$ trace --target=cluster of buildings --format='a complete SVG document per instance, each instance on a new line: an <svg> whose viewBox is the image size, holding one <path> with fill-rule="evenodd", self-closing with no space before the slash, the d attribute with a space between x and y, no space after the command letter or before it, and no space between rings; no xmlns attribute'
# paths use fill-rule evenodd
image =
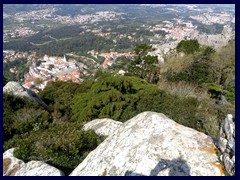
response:
<svg viewBox="0 0 240 180"><path fill-rule="evenodd" d="M194 26L193 25L191 22L184 22L183 20L179 19L173 19L173 22L168 21L164 21L160 24L154 25L156 26L151 26L147 27L148 30L153 32L158 31L163 31L167 33L165 36L165 39L168 40L178 40L182 39L189 34L195 29L198 27Z"/></svg>
<svg viewBox="0 0 240 180"><path fill-rule="evenodd" d="M57 11L57 9L55 8L45 8L45 9L29 11L28 12L24 11L20 12L15 14L15 19L19 22L23 22L28 20L32 20L34 23L34 20L43 20L41 19L45 20L54 19L58 17L53 13Z"/></svg>
<svg viewBox="0 0 240 180"><path fill-rule="evenodd" d="M13 50L3 50L3 63L12 62L14 62L16 59L27 58L27 60L30 64L31 62L31 61L35 59L36 53L37 52L32 51L34 52L17 52Z"/></svg>
<svg viewBox="0 0 240 180"><path fill-rule="evenodd" d="M37 20L50 20L56 22L60 22L65 24L78 23L84 23L86 22L91 23L104 20L115 20L115 19L120 17L123 13L116 12L112 11L101 11L97 12L94 14L78 15L73 17L71 16L66 16L58 15L55 13L57 10L57 8L52 8L48 7L48 8L40 10L36 10L28 12L22 12L16 13L15 17L18 22L22 22L27 20L31 20L34 25L36 19Z"/></svg>
<svg viewBox="0 0 240 180"><path fill-rule="evenodd" d="M46 55L41 59L37 60L33 62L29 69L29 72L24 75L24 82L23 86L27 88L29 88L44 89L49 81L54 81L58 80L63 81L71 81L76 83L80 83L84 80L79 77L81 73L87 76L93 76L93 74L89 74L87 70L87 66L82 63L77 62L73 59L71 58L67 60L65 56L64 57L50 56ZM40 65L38 67L37 65L37 61L40 61Z"/></svg>
<svg viewBox="0 0 240 180"><path fill-rule="evenodd" d="M74 59L70 58L67 60L65 56L64 57L50 56L46 55L41 58L37 58L35 52L18 52L5 50L3 51L4 59L4 63L13 62L20 58L26 58L27 62L26 66L29 66L29 70L25 75L24 73L24 78L22 83L25 88L31 89L37 93L39 89L43 90L46 86L48 82L53 81L71 81L77 83L84 81L80 76L81 74L85 76L94 76L94 74L90 74L86 65L80 62L78 62ZM16 75L18 72L17 67L13 67L8 70Z"/></svg>
<svg viewBox="0 0 240 180"><path fill-rule="evenodd" d="M48 82L55 81L71 81L77 83L81 83L84 79L84 77L90 77L95 75L94 71L90 73L88 66L82 62L78 62L72 58L67 59L65 55L62 57L45 55L41 58L37 58L36 52L18 52L5 50L3 51L4 57L4 63L12 62L19 58L27 58L27 64L29 67L29 71L24 74L24 78L22 83L25 88L30 89L36 92L40 89L43 90L46 86ZM126 53L111 52L107 53L100 53L94 50L88 52L88 54L94 57L100 56L104 58L103 62L99 67L106 69L113 64L115 60L119 57L124 56L129 58L134 56L134 54L130 52ZM17 67L12 67L14 68L9 69L12 73L17 74L18 72ZM73 53L72 55L74 58L75 56Z"/></svg>
<svg viewBox="0 0 240 180"><path fill-rule="evenodd" d="M14 19L20 24L17 29L11 30L4 30L3 39L6 42L10 39L12 38L30 36L38 33L39 32L34 30L30 27L26 27L22 25L21 24L26 21L28 21L32 24L39 24L40 20L45 20L55 22L59 22L63 24L90 23L94 23L100 21L109 21L119 19L123 13L116 12L112 11L101 11L97 12L94 14L78 15L73 17L71 16L63 16L55 14L57 10L57 8L50 8L50 7L45 9L39 10L35 10L28 12L21 12L17 13L14 15ZM8 18L9 17L5 12L4 14L4 18ZM100 33L100 36L106 36L102 33ZM45 26L43 25L36 25L39 26Z"/></svg>
<svg viewBox="0 0 240 180"><path fill-rule="evenodd" d="M21 37L31 36L38 33L40 31L35 31L28 27L20 27L16 28L13 32L13 30L8 30L4 31L3 38L3 39L6 43L10 38L14 38Z"/></svg>
<svg viewBox="0 0 240 180"><path fill-rule="evenodd" d="M96 14L78 15L73 17L69 16L58 16L57 21L60 21L62 23L67 23L71 24L76 23L92 23L104 20L106 21L107 20L112 21L110 20L115 20L120 17L123 13L119 13L112 11L98 11L100 12L96 12Z"/></svg>

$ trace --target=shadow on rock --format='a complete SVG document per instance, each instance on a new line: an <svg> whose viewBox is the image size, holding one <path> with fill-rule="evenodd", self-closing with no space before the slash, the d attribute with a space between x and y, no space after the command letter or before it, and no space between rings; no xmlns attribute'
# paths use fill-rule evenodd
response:
<svg viewBox="0 0 240 180"><path fill-rule="evenodd" d="M168 170L168 176L190 176L190 167L188 166L186 161L180 157L179 158L171 160L161 159L155 167L156 168L152 169L149 176L157 176L158 174L161 175L161 173L159 172L163 171ZM146 175L141 174L131 171L126 171L125 176L148 176ZM162 174L164 176L165 174L166 173Z"/></svg>

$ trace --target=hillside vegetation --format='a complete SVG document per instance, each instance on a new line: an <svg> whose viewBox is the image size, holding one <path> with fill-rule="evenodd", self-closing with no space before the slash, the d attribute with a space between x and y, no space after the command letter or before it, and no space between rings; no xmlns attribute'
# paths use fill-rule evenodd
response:
<svg viewBox="0 0 240 180"><path fill-rule="evenodd" d="M235 78L235 41L230 41L229 44L218 52L216 52L210 47L201 46L195 51L182 56L168 56L163 67L157 65L156 58L147 55L147 51L151 49L151 46L145 45L140 45L135 48L137 54L136 59L129 66L128 76L122 76L109 72L105 72L99 71L94 79L85 80L82 84L77 84L70 82L54 82L48 83L47 87L37 95L48 105L47 109L40 107L25 99L18 98L8 94L4 94L4 150L14 147L18 147L15 153L16 156L26 161L33 160L40 160L45 161L61 169L67 174L79 164L104 138L98 136L92 131L83 131L82 126L87 122L97 118L109 118L119 121L124 122L138 114L144 111L152 111L162 113L179 123L205 133L217 139L220 125L226 115L230 113L234 114L235 102L235 86L234 82ZM225 103L222 99L223 95L227 99ZM182 48L188 48L188 46Z"/></svg>

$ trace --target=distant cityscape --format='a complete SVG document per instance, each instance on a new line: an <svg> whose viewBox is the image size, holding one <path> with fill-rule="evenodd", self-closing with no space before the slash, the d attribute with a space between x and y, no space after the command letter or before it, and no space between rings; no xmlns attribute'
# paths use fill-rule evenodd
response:
<svg viewBox="0 0 240 180"><path fill-rule="evenodd" d="M80 24L83 31L79 34L82 34L90 32L97 36L111 40L114 48L118 44L121 39L123 40L127 39L131 43L141 43L147 40L143 36L137 37L136 34L141 28L145 31L153 33L154 35L146 38L152 44L155 50L149 54L158 57L159 62L164 62L164 57L172 52L180 41L186 39L197 39L199 43L211 46L217 49L227 44L229 40L235 36L235 31L230 24L235 24L235 16L232 12L220 11L215 12L211 9L199 14L201 9L194 5L186 5L187 10L196 12L196 15L190 15L189 18L175 17L169 20L165 20L151 25L144 23L132 33L128 34L120 33L113 31L111 27L107 29L103 29L104 25L96 25L100 22L116 21L123 22L126 18L127 12L118 12L113 10L103 11L97 11L88 15L86 9L81 10L86 14L81 14L73 16L69 15L58 15L56 7L48 7L37 10L16 12L13 18L5 12L3 14L3 19L11 19L19 25L15 28L4 28L3 39L5 44L13 39L24 38L36 35L41 31L49 28L53 24L60 24L65 25ZM30 88L36 92L45 88L48 82L57 80L81 83L85 77L93 77L98 68L107 69L112 66L118 57L126 57L131 59L134 55L133 51L118 52L111 49L107 51L103 52L92 49L87 52L88 56L79 54L75 52L62 53L62 56L54 56L46 54L40 57L36 55L38 52L32 51L6 50L3 51L3 63L13 62L17 59L22 58L26 58L29 71L24 74L24 78L20 79L24 87ZM195 21L207 26L217 24L223 25L223 31L219 34L209 34L200 32L197 24L192 22ZM48 35L49 41L39 44L32 42L29 43L37 47L54 42L71 38L65 38L59 39ZM17 75L18 71L17 67L13 67L8 70L12 73ZM142 5L141 7L157 8L163 5ZM168 11L177 12L181 10L167 7ZM117 27L120 29L126 27L126 25L119 23ZM104 60L100 62L95 61L100 57ZM85 60L80 62L75 58L81 58ZM92 60L91 68L89 65ZM95 26L89 26L90 23ZM41 30L36 30L37 27Z"/></svg>

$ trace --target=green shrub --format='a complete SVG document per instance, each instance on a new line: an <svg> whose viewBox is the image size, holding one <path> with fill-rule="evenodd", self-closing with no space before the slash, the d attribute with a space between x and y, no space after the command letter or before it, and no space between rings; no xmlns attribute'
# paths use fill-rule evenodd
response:
<svg viewBox="0 0 240 180"><path fill-rule="evenodd" d="M141 93L140 98L140 99L137 104L137 108L138 112L149 111L159 112L164 114L177 122L186 126L191 127L198 130L203 130L203 127L198 124L199 119L197 115L198 105L199 107L200 103L197 99L197 98L190 97L184 98L180 98L176 95L172 95L164 91L154 88L145 91Z"/></svg>
<svg viewBox="0 0 240 180"><path fill-rule="evenodd" d="M95 83L87 93L83 93L79 94L74 97L73 102L72 109L73 115L72 119L76 121L89 121L96 118L111 118L122 121L125 121L126 115L122 116L125 110L128 106L132 104L135 99L134 96L135 94L137 96L139 90L144 89L149 85L141 79L133 77L113 76L112 76L97 80Z"/></svg>
<svg viewBox="0 0 240 180"><path fill-rule="evenodd" d="M208 87L208 91L210 94L211 98L220 99L222 94L222 87L221 86L214 83L210 83L206 86Z"/></svg>
<svg viewBox="0 0 240 180"><path fill-rule="evenodd" d="M235 102L235 82L231 83L230 82L224 90L223 89L223 94L226 96L227 100L231 102L233 105Z"/></svg>
<svg viewBox="0 0 240 180"><path fill-rule="evenodd" d="M225 88L220 85L214 83L210 83L208 84L207 85L209 95L210 93L211 98L218 99L218 100L222 98L221 97L223 94L227 99L227 100L233 104L234 104L235 100L235 85L230 85L226 87Z"/></svg>
<svg viewBox="0 0 240 180"><path fill-rule="evenodd" d="M4 93L4 106L3 110L4 110L3 114L4 122L3 127L4 125L4 139L7 140L17 133L20 134L25 133L32 130L36 125L36 123L40 123L38 128L46 128L48 124L51 120L50 114L44 109L36 103L26 98L24 99L20 97Z"/></svg>
<svg viewBox="0 0 240 180"><path fill-rule="evenodd" d="M39 93L40 98L42 98L49 106L49 110L51 111L51 115L52 115L55 122L66 122L71 120L72 112L71 108L72 100L75 94L86 92L90 89L94 81L89 80L85 80L81 85L75 83L69 82L60 82L62 81L52 82L48 83L45 89Z"/></svg>
<svg viewBox="0 0 240 180"><path fill-rule="evenodd" d="M223 90L223 94L226 96L227 100L231 102L232 103L236 102L235 101L235 93L227 90Z"/></svg>
<svg viewBox="0 0 240 180"><path fill-rule="evenodd" d="M204 100L200 102L202 103L201 104L198 109L198 114L196 115L202 119L204 130L203 132L208 135L209 135L214 138L217 139L219 138L219 133L220 127L225 118L226 118L227 114L235 114L235 108L233 105L229 104L222 105L220 106L216 104L214 100Z"/></svg>
<svg viewBox="0 0 240 180"><path fill-rule="evenodd" d="M33 131L27 136L17 136L8 142L4 146L5 150L11 147L18 147L14 153L15 157L22 159L26 162L32 160L39 160L44 161L62 170L67 174L69 174L87 155L90 152L97 147L97 146L102 140L92 131L85 131L81 130L82 126L77 124L71 124L70 123L66 124L53 126L48 129L41 131Z"/></svg>
<svg viewBox="0 0 240 180"><path fill-rule="evenodd" d="M51 121L51 117L49 113L47 111L39 109L27 108L23 108L19 110L13 115L13 116L15 120L13 124L14 129L17 134L23 134L29 132L33 130L36 131L42 129L46 129Z"/></svg>

